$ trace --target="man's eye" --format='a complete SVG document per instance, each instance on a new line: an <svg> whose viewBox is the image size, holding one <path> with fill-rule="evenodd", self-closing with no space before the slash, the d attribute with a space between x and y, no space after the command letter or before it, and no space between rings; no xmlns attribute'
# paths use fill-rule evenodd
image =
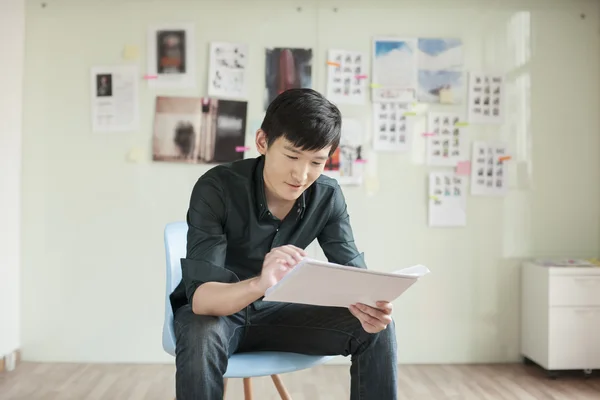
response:
<svg viewBox="0 0 600 400"><path fill-rule="evenodd" d="M322 164L318 162L313 162L313 165L319 166Z"/></svg>
<svg viewBox="0 0 600 400"><path fill-rule="evenodd" d="M294 159L296 159L298 158L293 156L287 155L288 158L296 160Z"/></svg>

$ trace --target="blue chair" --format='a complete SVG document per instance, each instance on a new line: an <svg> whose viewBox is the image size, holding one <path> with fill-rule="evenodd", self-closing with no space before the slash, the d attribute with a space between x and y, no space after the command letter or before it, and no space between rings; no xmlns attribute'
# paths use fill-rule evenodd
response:
<svg viewBox="0 0 600 400"><path fill-rule="evenodd" d="M283 400L292 400L278 374L296 371L309 368L324 363L333 357L321 356L312 356L292 353L276 352L255 352L253 353L243 353L235 354L230 357L224 378L226 388L227 378L244 378L244 391L246 400L252 400L251 383L251 377L266 376L270 375L280 395ZM169 297L181 280L182 273L180 260L186 256L187 226L186 222L174 222L167 224L164 233L167 272L166 277L165 310L162 341L164 350L169 354L175 357L175 338L173 326L173 314Z"/></svg>

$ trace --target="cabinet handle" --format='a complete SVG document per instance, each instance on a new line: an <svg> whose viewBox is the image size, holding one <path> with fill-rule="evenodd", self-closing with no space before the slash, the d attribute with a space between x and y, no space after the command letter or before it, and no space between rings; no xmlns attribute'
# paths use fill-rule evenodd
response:
<svg viewBox="0 0 600 400"><path fill-rule="evenodd" d="M579 283L590 284L598 284L600 281L600 279L596 278L574 278L575 281Z"/></svg>

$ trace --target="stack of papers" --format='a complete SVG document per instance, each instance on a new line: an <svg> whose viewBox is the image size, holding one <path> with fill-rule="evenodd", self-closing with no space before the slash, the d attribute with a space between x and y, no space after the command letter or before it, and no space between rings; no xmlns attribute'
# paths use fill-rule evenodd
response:
<svg viewBox="0 0 600 400"><path fill-rule="evenodd" d="M266 291L263 301L285 302L311 305L341 307L348 307L353 304L362 303L374 307L378 301L393 302L420 278L430 272L425 266L418 265L389 273L339 265L307 258L302 261L279 282Z"/></svg>

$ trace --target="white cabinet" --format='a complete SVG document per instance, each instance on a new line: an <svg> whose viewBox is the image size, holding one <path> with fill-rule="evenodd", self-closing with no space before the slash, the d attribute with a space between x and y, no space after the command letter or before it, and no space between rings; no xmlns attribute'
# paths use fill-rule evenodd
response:
<svg viewBox="0 0 600 400"><path fill-rule="evenodd" d="M521 286L521 353L526 361L532 361L550 372L562 370L583 370L588 371L600 368L600 267L550 267L527 262L523 264Z"/></svg>

